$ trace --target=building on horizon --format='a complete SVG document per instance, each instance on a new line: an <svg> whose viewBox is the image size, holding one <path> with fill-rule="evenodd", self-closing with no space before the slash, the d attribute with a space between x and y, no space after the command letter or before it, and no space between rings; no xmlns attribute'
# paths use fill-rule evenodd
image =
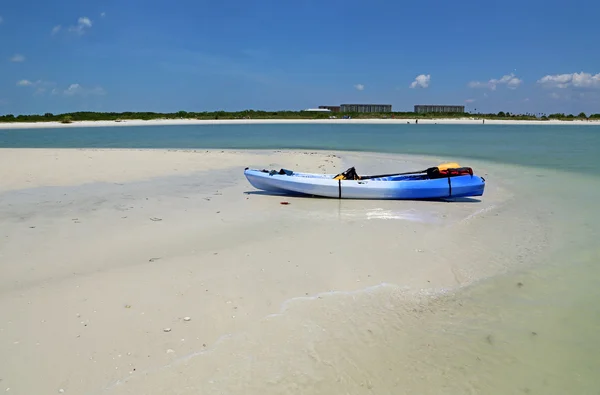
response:
<svg viewBox="0 0 600 395"><path fill-rule="evenodd" d="M340 112L340 106L319 106L318 108L320 109L324 109L329 110L332 112Z"/></svg>
<svg viewBox="0 0 600 395"><path fill-rule="evenodd" d="M340 108L341 112L350 112L369 113L392 112L392 105L388 104L341 104Z"/></svg>
<svg viewBox="0 0 600 395"><path fill-rule="evenodd" d="M465 109L465 105L414 105L414 113L464 113Z"/></svg>

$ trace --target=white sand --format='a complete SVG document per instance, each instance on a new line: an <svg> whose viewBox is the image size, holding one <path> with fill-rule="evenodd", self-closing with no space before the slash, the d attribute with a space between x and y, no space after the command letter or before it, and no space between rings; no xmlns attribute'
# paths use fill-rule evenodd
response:
<svg viewBox="0 0 600 395"><path fill-rule="evenodd" d="M373 313L368 300L358 305L326 305L313 310L301 298L317 302L330 291L362 293L388 282L408 296L443 292L502 271L511 257L532 254L531 245L541 250L549 243L539 223L522 215L523 207L511 204L512 194L495 168L475 167L476 171L493 179L480 203L349 201L279 197L255 194L242 175L243 167L289 168L320 172L337 172L353 164L363 173L420 168L442 158L424 159L384 155L311 152L251 152L221 151L2 149L0 155L0 387L12 394L71 393L194 394L230 389L228 393L282 393L283 387L261 381L292 372L271 370L284 357L287 365L306 355L305 368L323 356L305 350L312 342L298 335L300 328L312 328L311 317L342 318L347 309ZM250 374L244 364L256 356L259 369L268 360L270 366ZM271 315L280 313L285 317L263 328ZM350 329L370 324L361 320L348 323ZM398 301L380 300L377 305L382 308ZM329 369L343 369L346 363L327 365ZM334 385L336 378L326 377L323 382ZM336 344L328 343L334 356Z"/></svg>
<svg viewBox="0 0 600 395"><path fill-rule="evenodd" d="M147 120L124 120L119 122L111 121L79 121L68 124L57 122L7 123L0 123L0 129L58 128L69 127L95 127L118 126L145 126L168 125L201 125L224 124L343 124L398 124L415 123L415 119L411 118L403 119L316 119L271 119L219 120L173 119ZM485 120L485 125L580 125L600 125L600 121L575 120L571 121L550 120L546 121L514 120ZM464 117L466 118L442 119L419 119L418 124L483 124L483 118Z"/></svg>
<svg viewBox="0 0 600 395"><path fill-rule="evenodd" d="M251 152L244 153L228 151L186 150L173 151L167 150L110 150L80 149L64 150L42 149L1 149L0 164L2 170L0 191L47 186L60 186L99 182L115 183L171 175L183 175L192 173L233 167L242 168L253 164L265 166L262 156ZM297 159L303 161L304 155ZM281 159L280 155L274 159Z"/></svg>

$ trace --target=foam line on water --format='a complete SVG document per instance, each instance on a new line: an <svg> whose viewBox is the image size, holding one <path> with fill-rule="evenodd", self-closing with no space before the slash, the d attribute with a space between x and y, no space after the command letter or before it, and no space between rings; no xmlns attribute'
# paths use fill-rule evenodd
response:
<svg viewBox="0 0 600 395"><path fill-rule="evenodd" d="M353 291L327 291L316 294L312 296L300 296L291 298L284 301L280 304L279 312L270 314L262 318L260 321L282 316L289 310L291 303L300 302L315 301L326 297L339 296L350 296L373 292L386 288L398 291L405 295L411 294L425 296L431 296L443 294L450 292L451 290L446 288L434 289L421 289L411 291L409 287L383 282L382 283ZM136 372L135 377L142 375L159 372L172 367L196 357L208 354L214 351L226 340L233 339L236 335L232 333L228 333L219 337L212 346L199 351L195 351L176 359L169 363L159 368ZM133 373L125 377L117 380L105 387L102 392L109 391L127 382L134 377ZM239 336L244 332L236 334Z"/></svg>
<svg viewBox="0 0 600 395"><path fill-rule="evenodd" d="M371 292L379 289L386 288L401 288L393 284L385 283L380 283L380 284L357 290L353 291L330 291L322 292L312 296L302 296L291 298L286 300L280 305L280 309L278 313L272 313L263 318L266 319L281 316L286 313L292 303L306 301L312 301L320 299L324 297L331 296L348 296L365 293Z"/></svg>

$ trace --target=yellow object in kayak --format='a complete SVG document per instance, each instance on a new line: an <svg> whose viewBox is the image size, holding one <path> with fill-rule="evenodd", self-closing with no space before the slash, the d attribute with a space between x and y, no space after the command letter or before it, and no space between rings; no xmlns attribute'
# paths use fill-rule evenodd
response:
<svg viewBox="0 0 600 395"><path fill-rule="evenodd" d="M434 170L437 172L443 172L449 169L457 169L461 167L458 163L452 162L444 163L432 168L413 172L395 173L382 175L372 176L361 176L357 174L354 167L350 168L344 172L336 175L333 179L336 180L357 180L382 177L396 175L404 175L424 173Z"/></svg>
<svg viewBox="0 0 600 395"><path fill-rule="evenodd" d="M458 168L462 167L457 163L451 162L450 162L448 163L444 163L437 166L438 169L440 170L444 170Z"/></svg>

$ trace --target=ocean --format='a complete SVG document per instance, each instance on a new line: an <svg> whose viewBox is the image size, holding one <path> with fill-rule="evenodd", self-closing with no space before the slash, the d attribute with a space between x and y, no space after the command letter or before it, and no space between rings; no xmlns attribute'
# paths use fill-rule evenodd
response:
<svg viewBox="0 0 600 395"><path fill-rule="evenodd" d="M505 269L494 276L482 278L457 291L423 296L411 311L403 310L398 288L384 284L355 293L331 293L305 303L292 303L286 310L246 335L223 346L232 355L244 349L257 360L231 361L230 368L211 378L202 393L234 392L240 382L262 393L447 394L600 394L600 368L600 208L600 127L520 125L270 125L234 125L170 126L0 130L0 148L145 148L204 149L314 149L424 155L452 160L472 161L473 167L491 169L489 183L499 178L513 195L511 202L497 214L520 216L524 226L531 226L531 237L505 238L496 246L491 233L487 247L490 261L475 262L472 266L500 265ZM272 344L268 341L284 330L290 334L286 344ZM311 317L310 322L300 322L293 317ZM498 228L508 224L496 221Z"/></svg>
<svg viewBox="0 0 600 395"><path fill-rule="evenodd" d="M0 148L185 148L262 149L315 149L434 155L446 155L521 165L580 172L593 175L598 174L599 165L597 159L600 148L600 126L577 127L566 125L426 125L405 124L393 125L351 124L257 124L237 125L224 124L220 125L185 126L109 127L0 130Z"/></svg>

